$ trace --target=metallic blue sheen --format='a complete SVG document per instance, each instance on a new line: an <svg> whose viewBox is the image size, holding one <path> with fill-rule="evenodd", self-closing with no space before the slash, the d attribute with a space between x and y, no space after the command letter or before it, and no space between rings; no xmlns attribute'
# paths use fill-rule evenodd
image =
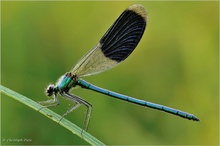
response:
<svg viewBox="0 0 220 146"><path fill-rule="evenodd" d="M199 121L199 119L195 116L191 114L175 109L161 105L150 102L149 102L142 100L131 97L124 95L111 91L98 87L87 82L81 79L80 78L77 82L77 84L83 88L84 88L98 92L112 97L126 101L137 104L143 106L155 109L162 111L185 118L189 120Z"/></svg>

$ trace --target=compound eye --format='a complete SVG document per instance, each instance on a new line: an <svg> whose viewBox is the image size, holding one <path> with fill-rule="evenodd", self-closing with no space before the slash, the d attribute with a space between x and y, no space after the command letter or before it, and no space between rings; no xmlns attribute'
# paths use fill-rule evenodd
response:
<svg viewBox="0 0 220 146"><path fill-rule="evenodd" d="M47 88L46 91L46 95L49 96L53 95L54 89L54 85L50 84Z"/></svg>

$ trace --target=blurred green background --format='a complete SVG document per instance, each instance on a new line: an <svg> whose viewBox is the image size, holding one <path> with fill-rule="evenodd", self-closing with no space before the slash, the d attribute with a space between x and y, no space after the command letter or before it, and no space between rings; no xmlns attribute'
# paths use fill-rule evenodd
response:
<svg viewBox="0 0 220 146"><path fill-rule="evenodd" d="M147 145L178 145L217 145L219 133L219 106L218 91L219 15L219 2L150 2L132 2L55 2L1 2L1 15L2 13L1 34L2 47L1 52L1 74L2 80L1 84L26 96L35 101L47 100L44 90L49 83L55 83L60 76L71 69L80 57L96 44L110 26L127 7L135 3L141 3L148 11L148 24L144 35L136 49L129 58L119 66L100 74L83 78L98 86L123 94L179 109L196 115L202 121L198 122L190 121L171 115L118 100L80 88L70 91L93 104L93 112L88 132L106 144L110 145L136 144ZM2 144L16 144L55 145L60 144L79 145L87 143L48 118L5 95L1 95L1 128ZM86 107L82 106L70 114L66 118L82 127ZM61 115L70 107L71 102L60 97L60 106L50 108ZM30 142L3 142L3 139L30 139Z"/></svg>

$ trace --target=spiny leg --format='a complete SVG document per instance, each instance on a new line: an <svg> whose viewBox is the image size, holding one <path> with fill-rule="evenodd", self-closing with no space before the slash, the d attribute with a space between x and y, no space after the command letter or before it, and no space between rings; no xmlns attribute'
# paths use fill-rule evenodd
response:
<svg viewBox="0 0 220 146"><path fill-rule="evenodd" d="M81 105L79 102L74 101L74 105L68 110L63 114L59 121L61 121L66 115L70 113ZM65 97L66 97L66 96L65 95Z"/></svg>
<svg viewBox="0 0 220 146"><path fill-rule="evenodd" d="M43 106L44 107L41 107L38 111L42 110L41 109L53 106L55 106L59 105L59 101L57 95L58 94L54 94L54 96L52 97L53 98L45 101L43 101L37 102Z"/></svg>
<svg viewBox="0 0 220 146"><path fill-rule="evenodd" d="M92 105L88 102L81 98L75 95L68 93L63 93L62 95L65 97L70 99L74 101L80 103L78 104L82 104L86 106L87 108L85 118L83 124L83 126L81 134L84 132L82 131L84 130L85 131L87 131L91 115L92 111ZM74 108L73 110L77 108L73 107ZM71 109L70 113L72 111Z"/></svg>

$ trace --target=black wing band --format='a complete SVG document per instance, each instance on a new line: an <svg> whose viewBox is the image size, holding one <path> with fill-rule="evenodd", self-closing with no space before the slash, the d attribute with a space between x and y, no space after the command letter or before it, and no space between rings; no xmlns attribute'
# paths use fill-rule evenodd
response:
<svg viewBox="0 0 220 146"><path fill-rule="evenodd" d="M101 49L105 56L109 58L118 62L120 62L126 59L133 51L139 42L144 32L146 25L146 18L135 10L135 8L131 9L130 9L129 8L125 10L113 24L107 31L101 39L100 41L101 47Z"/></svg>

